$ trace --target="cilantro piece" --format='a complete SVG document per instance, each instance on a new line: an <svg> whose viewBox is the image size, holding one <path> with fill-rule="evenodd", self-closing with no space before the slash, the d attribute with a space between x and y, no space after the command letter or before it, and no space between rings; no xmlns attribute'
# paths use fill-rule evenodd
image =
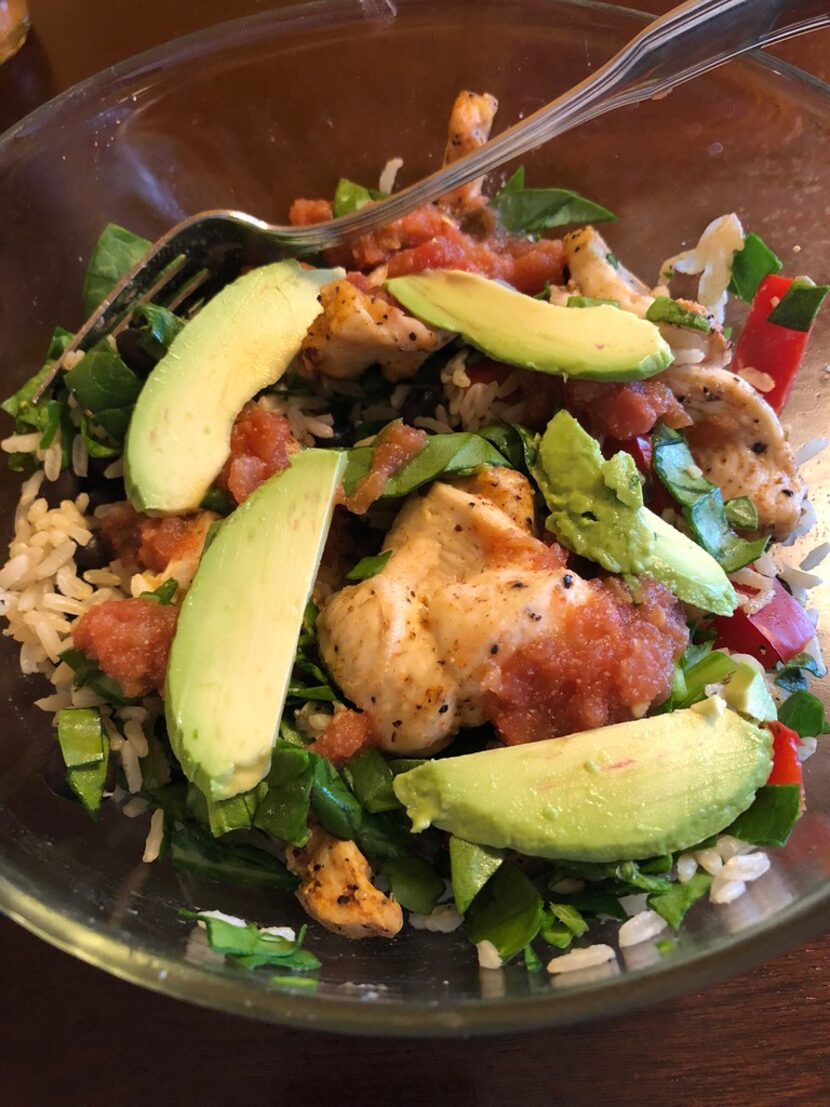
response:
<svg viewBox="0 0 830 1107"><path fill-rule="evenodd" d="M663 891L651 894L648 898L648 906L666 920L675 930L679 928L685 915L692 905L707 894L712 882L712 876L703 872L698 872L686 883L674 883Z"/></svg>
<svg viewBox="0 0 830 1107"><path fill-rule="evenodd" d="M759 236L750 232L745 236L742 248L733 256L731 277L728 290L747 303L751 303L761 283L765 277L779 272L783 266L781 260L770 250Z"/></svg>
<svg viewBox="0 0 830 1107"><path fill-rule="evenodd" d="M707 316L701 315L687 309L671 298L661 296L655 298L646 313L646 320L656 324L661 322L707 333L711 332L711 321Z"/></svg>

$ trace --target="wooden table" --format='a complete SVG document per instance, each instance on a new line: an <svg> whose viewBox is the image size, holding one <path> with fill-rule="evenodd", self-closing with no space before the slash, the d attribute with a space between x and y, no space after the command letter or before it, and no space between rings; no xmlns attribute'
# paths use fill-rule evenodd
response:
<svg viewBox="0 0 830 1107"><path fill-rule="evenodd" d="M5 1016L0 1041L4 1101L11 1107L88 1107L148 1104L234 1107L238 1104L352 1105L368 1101L400 1107L463 1104L469 1107L503 1107L506 1103L582 1105L644 1104L677 1107L780 1107L786 1103L817 1107L830 1103L830 934L731 981L651 1010L563 1030L481 1040L425 1043L348 1039L280 1029L206 1011L134 988L55 951L7 921L0 919L0 988ZM22 54L0 70L0 131L51 96L105 66L169 38L235 16L274 6L263 0L30 0L35 31ZM826 33L781 47L783 57L830 81L830 36ZM638 6L657 12L669 8L662 0L639 0Z"/></svg>

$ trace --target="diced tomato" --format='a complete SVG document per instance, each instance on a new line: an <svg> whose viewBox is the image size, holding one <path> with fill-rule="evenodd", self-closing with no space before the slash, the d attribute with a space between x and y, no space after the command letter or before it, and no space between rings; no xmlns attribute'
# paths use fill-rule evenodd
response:
<svg viewBox="0 0 830 1107"><path fill-rule="evenodd" d="M373 744L374 738L371 721L367 715L350 709L346 709L335 714L323 733L314 742L313 751L336 765L342 764Z"/></svg>
<svg viewBox="0 0 830 1107"><path fill-rule="evenodd" d="M773 735L773 763L771 772L767 781L767 785L797 785L803 788L803 771L801 762L798 756L799 736L796 732L779 722L775 721L767 724Z"/></svg>
<svg viewBox="0 0 830 1107"><path fill-rule="evenodd" d="M643 435L621 440L607 437L604 441L602 449L605 457L609 458L618 452L623 451L631 455L639 471L645 475L650 474L653 455L653 449L651 441L647 436Z"/></svg>
<svg viewBox="0 0 830 1107"><path fill-rule="evenodd" d="M768 375L774 382L774 389L762 394L774 411L780 412L785 405L804 354L810 332L797 331L769 322L768 316L793 284L793 279L777 275L769 275L761 283L753 300L747 320L737 345L732 365L736 373L748 367Z"/></svg>
<svg viewBox="0 0 830 1107"><path fill-rule="evenodd" d="M747 653L754 657L768 669L773 669L778 661L785 662L800 654L815 633L815 629L803 609L778 581L774 580L772 584L774 594L772 600L757 612L751 615L738 608L732 616L715 618L716 645L736 652Z"/></svg>
<svg viewBox="0 0 830 1107"><path fill-rule="evenodd" d="M484 358L471 365L465 366L465 371L472 385L478 383L489 384L495 382L502 384L515 370L514 366Z"/></svg>

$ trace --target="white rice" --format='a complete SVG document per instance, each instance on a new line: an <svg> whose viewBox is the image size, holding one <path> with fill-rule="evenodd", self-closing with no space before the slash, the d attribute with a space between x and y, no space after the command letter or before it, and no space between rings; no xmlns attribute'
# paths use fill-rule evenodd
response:
<svg viewBox="0 0 830 1107"><path fill-rule="evenodd" d="M746 882L754 881L768 871L771 863L767 854L760 851L753 852L733 857L723 865L723 870L719 875L725 880L742 880Z"/></svg>
<svg viewBox="0 0 830 1107"><path fill-rule="evenodd" d="M403 166L404 162L403 158L399 157L395 157L388 160L380 174L378 186L380 192L391 193L394 189L396 179L398 173Z"/></svg>
<svg viewBox="0 0 830 1107"><path fill-rule="evenodd" d="M698 868L698 863L693 853L683 853L677 859L675 868L678 881L681 883L688 883L696 873Z"/></svg>
<svg viewBox="0 0 830 1107"><path fill-rule="evenodd" d="M438 905L429 915L418 914L413 912L409 914L409 922L414 929L443 933L449 933L454 931L462 925L463 919L451 904Z"/></svg>
<svg viewBox="0 0 830 1107"><path fill-rule="evenodd" d="M718 905L726 905L731 903L744 894L746 890L746 884L742 881L726 881L720 882L715 878L710 889L710 893L709 898L712 903Z"/></svg>
<svg viewBox="0 0 830 1107"><path fill-rule="evenodd" d="M653 910L646 909L641 911L621 925L618 935L619 946L623 948L641 943L652 939L661 933L668 925L665 919Z"/></svg>
<svg viewBox="0 0 830 1107"><path fill-rule="evenodd" d="M151 816L150 826L146 840L142 859L143 863L151 863L159 857L164 835L164 812L160 809L156 809Z"/></svg>
<svg viewBox="0 0 830 1107"><path fill-rule="evenodd" d="M830 542L823 542L808 553L801 561L799 567L806 572L811 571L824 561L830 552Z"/></svg>
<svg viewBox="0 0 830 1107"><path fill-rule="evenodd" d="M555 957L547 964L547 971L554 975L578 971L616 960L615 950L611 946L604 944L595 944L587 947L576 948L567 953Z"/></svg>
<svg viewBox="0 0 830 1107"><path fill-rule="evenodd" d="M714 849L702 849L704 850L695 851L694 856L698 864L704 871L713 876L718 875L723 867L723 860L719 852Z"/></svg>
<svg viewBox="0 0 830 1107"><path fill-rule="evenodd" d="M634 917L646 910L648 895L647 893L638 893L619 897L619 902L623 909L630 918Z"/></svg>
<svg viewBox="0 0 830 1107"><path fill-rule="evenodd" d="M484 940L476 944L479 967L486 969L493 970L502 968L503 962L494 944L488 940Z"/></svg>

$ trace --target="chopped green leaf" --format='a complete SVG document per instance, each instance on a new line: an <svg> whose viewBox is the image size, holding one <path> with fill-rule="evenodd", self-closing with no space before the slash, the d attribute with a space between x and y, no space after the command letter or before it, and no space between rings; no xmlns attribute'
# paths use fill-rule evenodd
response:
<svg viewBox="0 0 830 1107"><path fill-rule="evenodd" d="M816 285L807 277L796 279L768 317L768 322L794 331L808 332L824 300L830 291L830 285Z"/></svg>
<svg viewBox="0 0 830 1107"><path fill-rule="evenodd" d="M312 971L320 967L320 962L315 956L302 948L306 927L293 940L271 928L260 928L252 923L235 924L224 918L218 918L209 912L196 912L180 910L180 916L197 921L205 927L209 946L213 951L224 954L231 962L243 968L252 969L264 966L278 967L282 970L301 972Z"/></svg>
<svg viewBox="0 0 830 1107"><path fill-rule="evenodd" d="M796 690L781 705L778 710L778 718L781 723L798 733L801 738L817 737L830 732L830 722L826 719L822 703L815 695L803 690Z"/></svg>
<svg viewBox="0 0 830 1107"><path fill-rule="evenodd" d="M175 338L185 326L185 322L169 310L159 305L147 304L138 308L132 317L131 325L138 327L143 331L138 345L146 354L157 361L164 356Z"/></svg>
<svg viewBox="0 0 830 1107"><path fill-rule="evenodd" d="M45 398L37 404L33 403L33 397L72 338L72 333L62 328L56 328L51 338L46 360L42 368L28 380L19 389L0 404L0 408L14 418L17 432L22 434L36 429L42 433L41 447L46 448L54 438L60 419L60 409L64 406L54 400L50 401ZM57 420L54 408L49 405L58 403ZM44 444L44 439L48 436L48 441Z"/></svg>
<svg viewBox="0 0 830 1107"><path fill-rule="evenodd" d="M103 730L99 710L92 708L70 708L59 711L56 717L57 737L67 769L67 782L90 814L96 815L100 808L107 775L109 752L109 742Z"/></svg>
<svg viewBox="0 0 830 1107"><path fill-rule="evenodd" d="M430 914L444 890L444 882L426 861L413 855L397 859L389 859L383 862L382 871L389 881L393 895L403 908L420 914Z"/></svg>
<svg viewBox="0 0 830 1107"><path fill-rule="evenodd" d="M570 295L565 306L569 308L583 308L601 306L612 306L619 309L619 303L617 300L598 298L580 295Z"/></svg>
<svg viewBox="0 0 830 1107"><path fill-rule="evenodd" d="M451 879L456 907L460 915L464 915L474 899L500 867L504 859L504 851L471 843L452 835L449 842L449 850L451 870Z"/></svg>
<svg viewBox="0 0 830 1107"><path fill-rule="evenodd" d="M734 527L745 530L756 530L758 526L758 512L752 500L748 497L739 497L728 501L723 505L727 522Z"/></svg>
<svg viewBox="0 0 830 1107"><path fill-rule="evenodd" d="M103 433L86 414L82 413L81 417L80 432L90 458L100 459L113 458L121 455L121 446L108 445L105 441L102 441Z"/></svg>
<svg viewBox="0 0 830 1107"><path fill-rule="evenodd" d="M103 674L96 662L88 658L80 649L70 648L60 653L60 659L70 666L75 674L73 683L76 688L89 687L94 693L107 702L116 706L122 706L135 701L126 698L120 686L114 679Z"/></svg>
<svg viewBox="0 0 830 1107"><path fill-rule="evenodd" d="M724 833L759 846L778 847L785 845L800 814L801 806L801 790L798 784L765 785L758 790L750 808L738 817Z"/></svg>
<svg viewBox="0 0 830 1107"><path fill-rule="evenodd" d="M648 906L666 920L675 930L679 928L686 913L693 904L707 894L713 879L708 873L698 872L686 883L674 883L666 890L651 894L648 898Z"/></svg>
<svg viewBox="0 0 830 1107"><path fill-rule="evenodd" d="M357 844L363 853L375 861L393 860L407 858L411 853L411 836L403 814L396 812L371 813L364 810L356 838Z"/></svg>
<svg viewBox="0 0 830 1107"><path fill-rule="evenodd" d="M579 910L570 904L560 903L550 903L549 908L554 917L568 929L574 937L580 937L588 931L588 925Z"/></svg>
<svg viewBox="0 0 830 1107"><path fill-rule="evenodd" d="M544 941L555 948L562 950L566 949L573 943L574 935L570 928L560 921L555 919L551 914L546 913L540 928L539 934Z"/></svg>
<svg viewBox="0 0 830 1107"><path fill-rule="evenodd" d="M440 478L467 476L486 465L508 466L507 459L480 435L469 432L450 433L429 436L423 449L401 470L389 478L382 494L382 499L403 498L418 488ZM346 494L352 496L359 481L371 468L373 446L351 448L348 454L348 462L343 481Z"/></svg>
<svg viewBox="0 0 830 1107"><path fill-rule="evenodd" d="M759 236L750 232L745 236L742 248L733 256L731 277L728 290L747 303L751 303L761 283L766 276L780 272L783 266L781 260L770 250Z"/></svg>
<svg viewBox="0 0 830 1107"><path fill-rule="evenodd" d="M117 353L104 340L85 354L78 364L65 375L66 384L86 413L117 443L123 442L134 405L142 386L141 380L126 366Z"/></svg>
<svg viewBox="0 0 830 1107"><path fill-rule="evenodd" d="M298 879L287 871L283 865L270 853L249 845L217 841L196 826L175 823L170 836L170 857L176 867L193 873L203 879L216 882L292 890L298 885Z"/></svg>
<svg viewBox="0 0 830 1107"><path fill-rule="evenodd" d="M487 939L493 944L503 962L510 960L530 944L539 932L544 916L542 900L533 884L515 863L505 861L473 900L465 914L465 928L470 941L476 944Z"/></svg>
<svg viewBox="0 0 830 1107"><path fill-rule="evenodd" d="M303 846L308 839L309 832L307 827L313 774L312 757L307 751L283 741L277 741L272 754L271 766L267 780L267 790L257 805L252 825L274 837L296 846Z"/></svg>
<svg viewBox="0 0 830 1107"><path fill-rule="evenodd" d="M510 233L525 234L536 234L546 229L574 223L598 222L617 219L615 215L603 207L571 190L552 188L524 188L524 171L520 169L490 201L490 205L497 213L504 229Z"/></svg>
<svg viewBox="0 0 830 1107"><path fill-rule="evenodd" d="M705 690L706 686L720 683L735 671L737 665L728 655L720 651L711 651L685 671L684 676L686 688L686 695L675 705L679 708L689 707L705 698Z"/></svg>
<svg viewBox="0 0 830 1107"><path fill-rule="evenodd" d="M646 313L646 319L653 323L665 323L707 333L711 332L711 320L705 315L701 315L685 308L678 302L668 297L659 296L655 298Z"/></svg>
<svg viewBox="0 0 830 1107"><path fill-rule="evenodd" d="M257 807L265 792L266 784L262 782L253 789L227 799L217 800L205 797L209 827L213 836L218 837L235 830L246 830L252 828Z"/></svg>
<svg viewBox="0 0 830 1107"><path fill-rule="evenodd" d="M371 201L383 200L388 194L375 189L367 188L345 178L341 178L336 187L333 205L333 214L336 219L359 210Z"/></svg>
<svg viewBox="0 0 830 1107"><path fill-rule="evenodd" d="M394 793L392 786L394 778L393 772L386 760L379 750L370 748L348 762L343 769L343 773L352 791L365 809L370 812L375 813L400 809L401 805Z"/></svg>
<svg viewBox="0 0 830 1107"><path fill-rule="evenodd" d="M677 939L672 938L670 939L658 939L655 943L655 948L657 949L661 956L669 956L677 947Z"/></svg>
<svg viewBox="0 0 830 1107"><path fill-rule="evenodd" d="M682 434L659 423L652 435L654 449L653 466L662 483L673 498L680 504L695 541L714 557L726 572L733 572L754 560L763 552L769 541L767 537L752 541L740 538L730 527L727 520L721 491L702 475Z"/></svg>
<svg viewBox="0 0 830 1107"><path fill-rule="evenodd" d="M667 891L671 886L669 881L659 876L650 875L642 871L639 865L633 861L626 861L616 867L616 878L628 889L653 893Z"/></svg>
<svg viewBox="0 0 830 1107"><path fill-rule="evenodd" d="M539 435L518 424L497 424L480 429L478 433L490 442L508 462L510 466L527 475L531 474L538 459Z"/></svg>
<svg viewBox="0 0 830 1107"><path fill-rule="evenodd" d="M813 656L803 652L785 663L777 672L775 679L777 685L790 692L807 689L807 680L805 672L817 677L825 676L825 671Z"/></svg>
<svg viewBox="0 0 830 1107"><path fill-rule="evenodd" d="M341 776L329 761L311 753L313 769L311 792L311 806L320 823L334 836L346 840L357 840L363 820L363 812L360 804L347 787Z"/></svg>
<svg viewBox="0 0 830 1107"><path fill-rule="evenodd" d="M525 966L528 972L536 973L542 971L544 967L543 963L534 950L531 944L524 947L523 954Z"/></svg>
<svg viewBox="0 0 830 1107"><path fill-rule="evenodd" d="M141 259L151 246L149 241L111 222L105 228L95 246L87 268L83 289L83 308L85 316L89 316L109 294L115 286Z"/></svg>
<svg viewBox="0 0 830 1107"><path fill-rule="evenodd" d="M171 578L165 581L154 590L142 592L140 598L144 599L148 599L163 606L167 606L171 604L178 590L178 582Z"/></svg>
<svg viewBox="0 0 830 1107"><path fill-rule="evenodd" d="M360 581L369 579L383 570L393 554L393 550L387 550L377 555L364 557L346 574L346 579L350 581Z"/></svg>

